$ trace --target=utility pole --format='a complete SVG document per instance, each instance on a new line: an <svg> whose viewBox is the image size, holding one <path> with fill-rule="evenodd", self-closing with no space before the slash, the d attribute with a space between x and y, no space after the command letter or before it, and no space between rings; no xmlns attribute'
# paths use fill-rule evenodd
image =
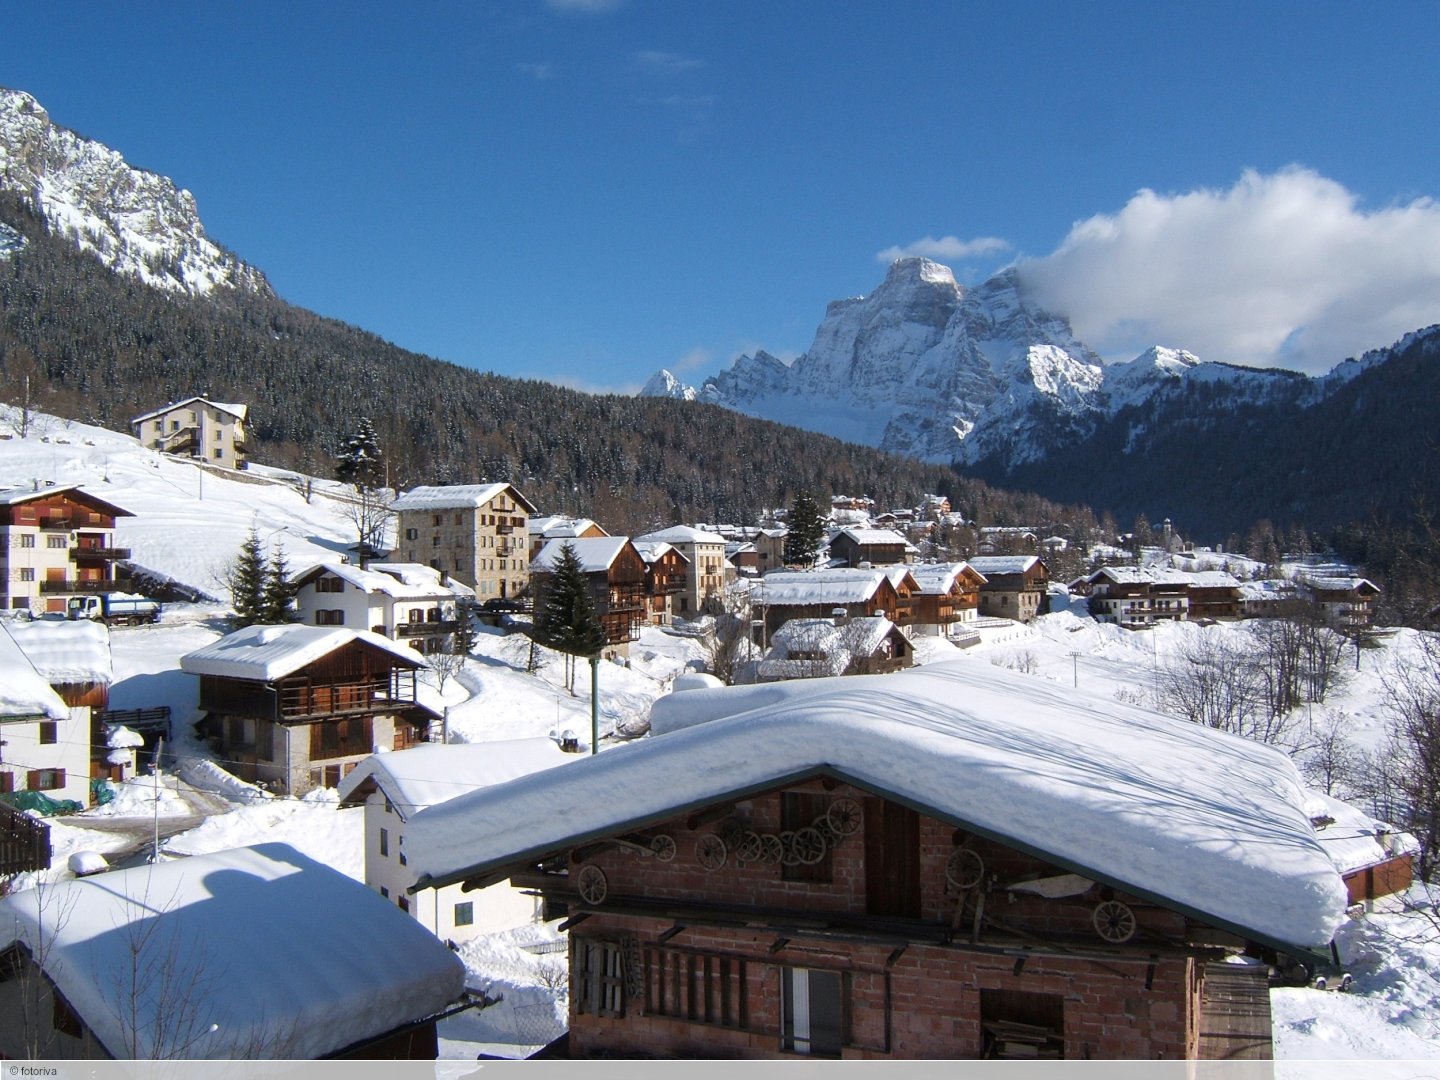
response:
<svg viewBox="0 0 1440 1080"><path fill-rule="evenodd" d="M598 714L598 680L599 656L590 656L589 661L591 672L591 752L592 756L598 753L599 727Z"/></svg>
<svg viewBox="0 0 1440 1080"><path fill-rule="evenodd" d="M1070 655L1072 659L1072 672L1073 686L1078 689L1078 661L1079 651L1071 651Z"/></svg>

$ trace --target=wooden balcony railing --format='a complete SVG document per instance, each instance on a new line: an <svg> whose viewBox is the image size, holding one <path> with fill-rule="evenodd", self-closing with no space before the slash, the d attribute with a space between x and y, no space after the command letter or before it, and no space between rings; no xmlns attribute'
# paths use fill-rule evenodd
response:
<svg viewBox="0 0 1440 1080"><path fill-rule="evenodd" d="M108 547L89 547L82 546L69 549L71 562L85 560L126 560L131 558L132 550L128 548Z"/></svg>

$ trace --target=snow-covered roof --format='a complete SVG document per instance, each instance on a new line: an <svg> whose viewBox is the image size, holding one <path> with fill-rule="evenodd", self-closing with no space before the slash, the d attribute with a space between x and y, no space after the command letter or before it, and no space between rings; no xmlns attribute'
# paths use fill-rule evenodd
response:
<svg viewBox="0 0 1440 1080"><path fill-rule="evenodd" d="M14 620L0 620L0 722L20 718L35 718L43 716L56 720L63 720L69 717L68 708L46 679L42 677L15 640L7 630L17 624Z"/></svg>
<svg viewBox="0 0 1440 1080"><path fill-rule="evenodd" d="M424 667L426 662L416 651L370 631L334 627L288 624L284 625L255 625L238 630L181 658L181 669L192 674L270 682L286 676L356 640L388 653L408 667Z"/></svg>
<svg viewBox="0 0 1440 1080"><path fill-rule="evenodd" d="M921 595L947 595L953 588L956 580L969 568L981 584L987 579L968 563L963 562L912 565L908 568L917 584Z"/></svg>
<svg viewBox="0 0 1440 1080"><path fill-rule="evenodd" d="M411 586L422 588L438 585L459 597L473 598L475 594L472 588L455 578L446 575L442 584L442 572L430 566L419 563L395 562L370 562L368 569L394 577Z"/></svg>
<svg viewBox="0 0 1440 1080"><path fill-rule="evenodd" d="M897 545L902 546L908 546L908 541L905 536L893 530L869 528L848 527L843 529L836 535L836 540L841 536L848 537L857 544L864 546Z"/></svg>
<svg viewBox="0 0 1440 1080"><path fill-rule="evenodd" d="M550 539L531 561L531 571L541 573L550 572L558 561L565 545L573 546L584 573L601 573L607 571L629 542L627 537L606 537Z"/></svg>
<svg viewBox="0 0 1440 1080"><path fill-rule="evenodd" d="M1020 574L1029 571L1039 560L1038 556L1030 555L998 555L996 556L977 556L969 560L971 566L988 578L995 575Z"/></svg>
<svg viewBox="0 0 1440 1080"><path fill-rule="evenodd" d="M374 754L357 765L339 784L338 793L341 804L361 800L370 780L386 795L403 819L413 813L467 793L577 760L575 755L563 752L554 740L542 737L491 742L462 744L427 744L397 751Z"/></svg>
<svg viewBox="0 0 1440 1080"><path fill-rule="evenodd" d="M1317 574L1303 573L1297 579L1310 588L1317 590L1331 592L1369 592L1377 594L1381 591L1374 583L1358 575L1346 574Z"/></svg>
<svg viewBox="0 0 1440 1080"><path fill-rule="evenodd" d="M815 605L826 604L844 605L868 602L887 578L881 570L838 568L814 571L772 571L764 575L755 585L752 595L753 603L769 605Z"/></svg>
<svg viewBox="0 0 1440 1080"><path fill-rule="evenodd" d="M689 559L671 544L660 542L634 541L633 546L647 564L653 563L664 557L667 552L673 551L683 562L688 563Z"/></svg>
<svg viewBox="0 0 1440 1080"><path fill-rule="evenodd" d="M888 618L872 616L850 619L837 626L832 619L798 619L786 621L773 635L771 649L759 663L758 674L762 679L784 679L842 675L854 659L872 655L895 627Z"/></svg>
<svg viewBox="0 0 1440 1080"><path fill-rule="evenodd" d="M442 884L529 860L587 840L654 824L686 810L767 790L805 775L833 775L1112 886L1270 944L1317 949L1328 943L1346 907L1345 889L1312 832L1297 771L1287 756L1272 748L1091 694L985 665L954 661L890 675L770 684L759 694L729 698L744 711L587 758L558 773L522 779L421 812L409 827L409 857L424 884ZM715 711L729 692L716 689L671 695L671 711Z"/></svg>
<svg viewBox="0 0 1440 1080"><path fill-rule="evenodd" d="M1392 829L1388 824L1373 818L1357 807L1317 791L1308 791L1306 809L1315 825L1317 839L1340 873L1345 874L1378 864L1395 855L1418 851L1418 840L1409 834Z"/></svg>
<svg viewBox="0 0 1440 1080"><path fill-rule="evenodd" d="M6 623L6 627L39 674L51 685L91 683L109 685L114 679L109 630L102 622L89 620L38 619L33 621L13 620Z"/></svg>
<svg viewBox="0 0 1440 1080"><path fill-rule="evenodd" d="M203 397L196 396L178 401L131 419L130 424L134 425L193 403L200 403L230 414L243 421L248 413L248 404L223 403L212 401Z"/></svg>
<svg viewBox="0 0 1440 1080"><path fill-rule="evenodd" d="M1240 586L1242 599L1248 601L1282 601L1295 599L1299 592L1294 583L1286 580L1267 580L1243 582Z"/></svg>
<svg viewBox="0 0 1440 1080"><path fill-rule="evenodd" d="M1089 576L1086 580L1093 584L1103 579L1108 579L1116 584L1132 585L1141 584L1182 586L1194 583L1194 575L1183 571L1162 567L1111 566L1099 569Z"/></svg>
<svg viewBox="0 0 1440 1080"><path fill-rule="evenodd" d="M511 495L529 514L535 508L521 493L507 482L475 485L417 486L399 496L391 505L391 509L397 512L406 511L426 511L452 509L475 509L486 505L499 494L508 490Z"/></svg>
<svg viewBox="0 0 1440 1080"><path fill-rule="evenodd" d="M683 525L678 525L662 530L646 534L635 539L646 542L664 542L676 546L688 544L705 544L724 545L726 539L717 533L706 531Z"/></svg>
<svg viewBox="0 0 1440 1080"><path fill-rule="evenodd" d="M282 843L269 843L113 872L22 891L0 900L0 950L21 941L108 1052L117 1058L315 1058L382 1034L443 1009L464 991L464 968L458 958L420 923L365 886Z"/></svg>
<svg viewBox="0 0 1440 1080"><path fill-rule="evenodd" d="M532 538L542 536L546 538L569 537L579 537L588 530L597 529L604 535L606 531L597 522L587 518L572 518L564 516L550 516L542 518L530 518L528 532Z"/></svg>
<svg viewBox="0 0 1440 1080"><path fill-rule="evenodd" d="M82 489L79 484L48 485L37 489L32 486L24 486L11 488L0 491L0 505L14 505L39 499L49 498L62 493L69 493L71 497L77 501L102 508L117 517L134 517L133 513Z"/></svg>
<svg viewBox="0 0 1440 1080"><path fill-rule="evenodd" d="M431 569L428 582L423 576L415 574L394 574L377 570L376 563L365 569L350 563L326 562L314 567L297 577L297 584L306 585L322 574L329 574L342 580L367 594L377 593L401 600L454 599L456 594L449 588L439 583L438 572Z"/></svg>

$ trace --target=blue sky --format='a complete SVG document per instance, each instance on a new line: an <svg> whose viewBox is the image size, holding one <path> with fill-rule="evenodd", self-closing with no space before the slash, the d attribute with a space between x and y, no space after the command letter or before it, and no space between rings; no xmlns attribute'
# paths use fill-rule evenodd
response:
<svg viewBox="0 0 1440 1080"><path fill-rule="evenodd" d="M7 4L0 40L0 84L32 92L56 120L194 191L208 233L266 272L283 297L425 353L479 368L598 389L632 389L663 366L694 382L757 346L790 357L807 347L829 300L873 290L895 250L934 254L970 283L1017 259L1044 296L1108 359L1160 342L1213 359L1317 369L1440 317L1440 144L1433 135L1440 87L1440 12L1431 4L1314 4L687 3L517 0L507 3Z"/></svg>

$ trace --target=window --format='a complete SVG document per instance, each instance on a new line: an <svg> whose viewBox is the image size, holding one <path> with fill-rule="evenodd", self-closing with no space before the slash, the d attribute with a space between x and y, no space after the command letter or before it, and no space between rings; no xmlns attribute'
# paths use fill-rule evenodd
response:
<svg viewBox="0 0 1440 1080"><path fill-rule="evenodd" d="M54 744L58 742L58 723L51 721L39 722L39 744Z"/></svg>
<svg viewBox="0 0 1440 1080"><path fill-rule="evenodd" d="M64 549L68 547L68 538L65 536L47 536L47 548L52 549Z"/></svg>
<svg viewBox="0 0 1440 1080"><path fill-rule="evenodd" d="M747 997L747 961L742 957L702 953L691 950L648 945L644 948L645 1010L647 1015L667 1016L734 1029L750 1030Z"/></svg>
<svg viewBox="0 0 1440 1080"><path fill-rule="evenodd" d="M408 866L408 861L404 851L404 835L402 834L397 837L398 861L401 866Z"/></svg>
<svg viewBox="0 0 1440 1080"><path fill-rule="evenodd" d="M337 577L329 575L322 575L315 583L316 592L323 593L343 593L344 589L344 584L343 580Z"/></svg>
<svg viewBox="0 0 1440 1080"><path fill-rule="evenodd" d="M382 897L388 899L390 896L390 892L389 888L385 886L380 886L380 893Z"/></svg>
<svg viewBox="0 0 1440 1080"><path fill-rule="evenodd" d="M383 857L388 857L389 853L389 836L388 829L382 828L379 834L379 854Z"/></svg>
<svg viewBox="0 0 1440 1080"><path fill-rule="evenodd" d="M213 453L214 459L219 460L223 459L223 449L216 448Z"/></svg>
<svg viewBox="0 0 1440 1080"><path fill-rule="evenodd" d="M35 541L35 536L32 534L22 534L17 537L16 546L20 548L33 548L36 546Z"/></svg>
<svg viewBox="0 0 1440 1080"><path fill-rule="evenodd" d="M474 925L473 900L454 904L454 925L458 927Z"/></svg>
<svg viewBox="0 0 1440 1080"><path fill-rule="evenodd" d="M785 968L782 972L782 1032L784 1049L799 1054L838 1057L843 1044L843 1002L841 973L801 968Z"/></svg>
<svg viewBox="0 0 1440 1080"><path fill-rule="evenodd" d="M401 910L408 913L410 910L410 902L407 896L402 895L398 899L398 905Z"/></svg>
<svg viewBox="0 0 1440 1080"><path fill-rule="evenodd" d="M442 516L439 514L434 514L432 517L432 526L437 527L441 525L442 521Z"/></svg>
<svg viewBox="0 0 1440 1080"><path fill-rule="evenodd" d="M405 531L405 538L412 541L418 539L418 529L414 528L407 528Z"/></svg>
<svg viewBox="0 0 1440 1080"><path fill-rule="evenodd" d="M27 777L27 788L32 791L55 790L65 786L65 769L40 769L38 770L30 770Z"/></svg>
<svg viewBox="0 0 1440 1080"><path fill-rule="evenodd" d="M315 625L319 626L324 625L343 626L345 622L345 612L341 609L320 609L315 612Z"/></svg>
<svg viewBox="0 0 1440 1080"><path fill-rule="evenodd" d="M393 804L388 797L385 800L385 811L386 815L394 813L394 809Z"/></svg>
<svg viewBox="0 0 1440 1080"><path fill-rule="evenodd" d="M625 963L623 946L620 942L590 938L573 939L575 956L572 989L576 1013L602 1016L623 1017L625 1000Z"/></svg>
<svg viewBox="0 0 1440 1080"><path fill-rule="evenodd" d="M154 421L154 431L157 433L163 433L164 427L164 423L163 419L158 419Z"/></svg>
<svg viewBox="0 0 1440 1080"><path fill-rule="evenodd" d="M23 582L34 582L36 579L35 569L30 567L22 567L19 572L19 580Z"/></svg>

